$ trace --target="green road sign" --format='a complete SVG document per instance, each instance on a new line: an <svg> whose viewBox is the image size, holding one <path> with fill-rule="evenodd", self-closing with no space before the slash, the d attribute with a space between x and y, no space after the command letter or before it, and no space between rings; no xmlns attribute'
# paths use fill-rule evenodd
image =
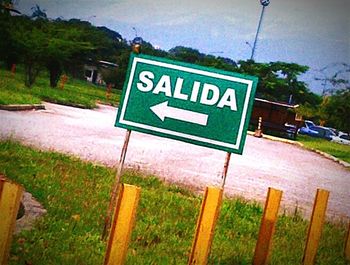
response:
<svg viewBox="0 0 350 265"><path fill-rule="evenodd" d="M132 54L130 60L127 76L117 117L116 126L168 138L174 139L238 154L242 154L255 93L258 78L225 71L149 56Z"/></svg>

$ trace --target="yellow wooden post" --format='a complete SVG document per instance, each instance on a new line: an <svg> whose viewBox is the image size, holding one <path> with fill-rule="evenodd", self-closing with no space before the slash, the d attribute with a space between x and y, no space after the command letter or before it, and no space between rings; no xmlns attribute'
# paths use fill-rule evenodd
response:
<svg viewBox="0 0 350 265"><path fill-rule="evenodd" d="M0 198L1 200L1 196L4 184L5 180L0 174Z"/></svg>
<svg viewBox="0 0 350 265"><path fill-rule="evenodd" d="M254 265L259 265L268 264L269 252L271 248L272 243L272 239L274 232L278 214L280 203L282 196L282 191L271 188L269 188L266 202L260 228L258 239L256 246L255 251L253 262Z"/></svg>
<svg viewBox="0 0 350 265"><path fill-rule="evenodd" d="M349 225L347 234L345 244L345 250L344 248L345 257L349 262L350 260L350 223L349 221Z"/></svg>
<svg viewBox="0 0 350 265"><path fill-rule="evenodd" d="M126 184L120 184L120 190L115 210L114 217L109 238L104 265L119 265L124 264L132 231L133 226L135 222L136 212L137 207L140 195L140 188L138 187Z"/></svg>
<svg viewBox="0 0 350 265"><path fill-rule="evenodd" d="M17 214L19 207L23 191L22 187L16 184L8 182L3 179L0 179L0 264L7 264L8 257L11 244L13 231L14 231Z"/></svg>
<svg viewBox="0 0 350 265"><path fill-rule="evenodd" d="M197 223L196 231L188 264L206 264L210 251L211 245L213 240L215 227L218 217L220 209L222 202L223 190L219 188L211 187L207 187L205 193L204 197L202 202L201 209Z"/></svg>
<svg viewBox="0 0 350 265"><path fill-rule="evenodd" d="M329 191L318 189L316 195L310 222L304 254L303 259L303 265L312 265L315 263L315 259L317 252L318 246L321 236L325 218L327 206L329 195Z"/></svg>

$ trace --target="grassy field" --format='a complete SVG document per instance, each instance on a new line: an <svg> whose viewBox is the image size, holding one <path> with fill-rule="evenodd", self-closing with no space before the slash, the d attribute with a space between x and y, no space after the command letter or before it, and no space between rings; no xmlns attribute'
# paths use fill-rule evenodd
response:
<svg viewBox="0 0 350 265"><path fill-rule="evenodd" d="M11 251L10 264L70 264L102 264L105 251L105 243L100 240L104 217L109 197L109 193L114 176L114 170L82 161L62 154L39 151L10 141L0 142L0 172L20 183L40 201L47 210L47 214L35 226L33 230L20 232L14 239ZM123 177L123 182L142 187L140 203L137 212L137 217L126 264L186 264L191 247L197 217L201 202L201 196L179 186L164 184L154 176L143 176L138 172L127 171ZM209 264L251 264L263 209L258 204L237 199L225 199L221 211L211 253ZM290 216L281 215L277 224L270 264L301 264L308 222L297 216ZM343 255L343 247L345 235L345 224L325 224L316 264L346 264Z"/></svg>
<svg viewBox="0 0 350 265"><path fill-rule="evenodd" d="M297 140L298 141L302 143L306 148L311 149L318 150L329 154L333 156L346 162L350 163L350 145L348 145L332 142L324 139L312 137L304 135L298 135Z"/></svg>
<svg viewBox="0 0 350 265"><path fill-rule="evenodd" d="M63 89L60 88L60 82L57 88L51 88L49 85L49 79L47 74L45 71L38 77L36 82L32 88L28 88L24 86L24 76L21 68L19 68L16 74L12 76L11 72L1 69L0 70L0 104L37 104L43 101L85 108L92 108L96 107L96 101L104 104L117 105L119 102L121 91L119 90L113 90L110 99L106 99L106 88L93 85L85 81L69 78Z"/></svg>

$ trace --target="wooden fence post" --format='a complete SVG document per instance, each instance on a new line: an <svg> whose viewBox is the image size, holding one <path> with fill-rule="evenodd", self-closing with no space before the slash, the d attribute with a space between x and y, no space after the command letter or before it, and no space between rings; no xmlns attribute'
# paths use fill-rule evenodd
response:
<svg viewBox="0 0 350 265"><path fill-rule="evenodd" d="M135 222L136 212L140 195L140 188L138 187L126 184L121 184L120 186L117 203L115 208L115 212L112 225L107 247L104 265L120 265L124 264L133 227Z"/></svg>
<svg viewBox="0 0 350 265"><path fill-rule="evenodd" d="M350 260L350 221L349 224L347 233L346 238L344 251L345 257L349 262Z"/></svg>
<svg viewBox="0 0 350 265"><path fill-rule="evenodd" d="M5 180L0 178L0 264L4 265L7 264L9 253L10 248L17 215L23 191L23 188L19 185L5 181Z"/></svg>
<svg viewBox="0 0 350 265"><path fill-rule="evenodd" d="M258 240L256 245L254 257L253 262L254 265L261 265L268 264L269 252L271 248L272 242L272 238L274 233L275 227L277 220L278 212L282 195L282 191L271 188L269 187L263 215L259 232Z"/></svg>
<svg viewBox="0 0 350 265"><path fill-rule="evenodd" d="M325 218L327 206L329 195L329 191L323 190L318 188L317 191L314 204L309 226L306 244L304 252L303 261L303 265L314 265L318 247L321 236Z"/></svg>
<svg viewBox="0 0 350 265"><path fill-rule="evenodd" d="M220 209L222 202L223 190L219 188L211 187L207 187L205 193L202 203L200 213L198 218L196 230L191 252L188 264L207 264L207 260L210 253L211 245L213 240L215 227L219 214Z"/></svg>

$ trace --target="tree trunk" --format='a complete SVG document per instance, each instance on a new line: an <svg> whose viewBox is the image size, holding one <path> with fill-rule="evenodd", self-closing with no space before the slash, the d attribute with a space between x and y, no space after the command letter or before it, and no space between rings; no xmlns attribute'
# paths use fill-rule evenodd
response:
<svg viewBox="0 0 350 265"><path fill-rule="evenodd" d="M17 60L16 60L15 56L8 55L4 60L5 61L5 65L7 70L11 70L13 64L17 64Z"/></svg>
<svg viewBox="0 0 350 265"><path fill-rule="evenodd" d="M56 88L61 74L62 74L62 70L61 66L59 62L55 62L53 61L49 63L48 63L47 67L49 71L50 75L50 85L52 88Z"/></svg>
<svg viewBox="0 0 350 265"><path fill-rule="evenodd" d="M40 70L39 67L35 66L36 65L32 62L27 62L25 65L25 86L29 88L31 88L35 82L36 78L38 75Z"/></svg>

